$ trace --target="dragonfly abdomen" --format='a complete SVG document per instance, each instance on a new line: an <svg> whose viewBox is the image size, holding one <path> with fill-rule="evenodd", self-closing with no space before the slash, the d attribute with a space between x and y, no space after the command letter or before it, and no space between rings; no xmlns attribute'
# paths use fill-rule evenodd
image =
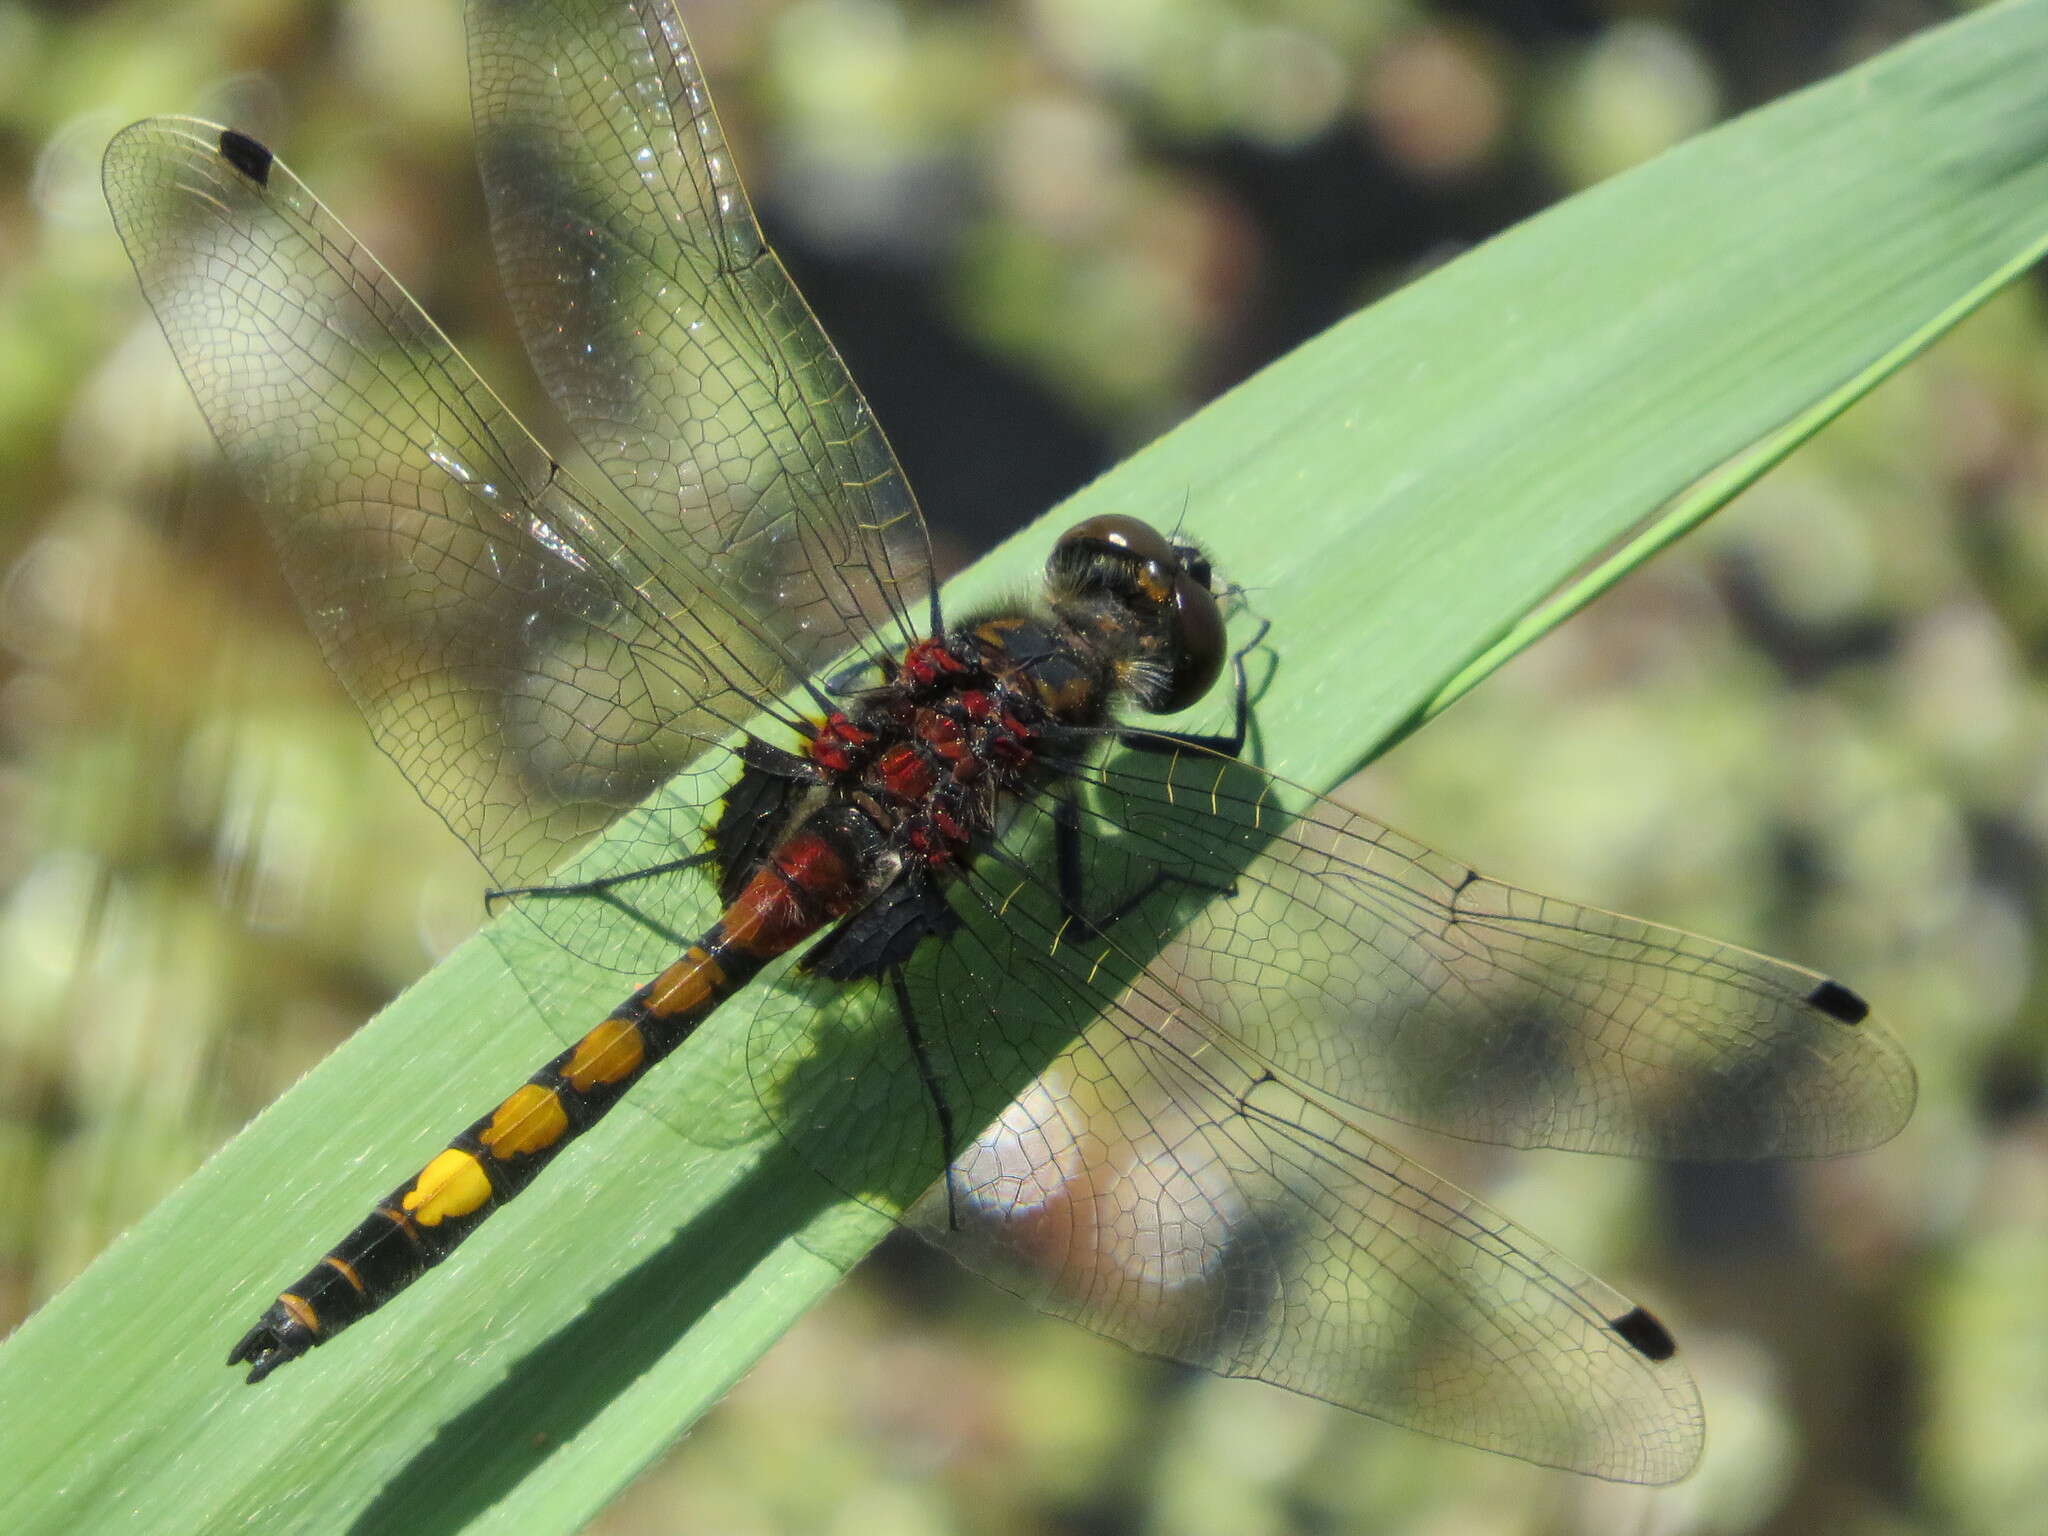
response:
<svg viewBox="0 0 2048 1536"><path fill-rule="evenodd" d="M725 999L744 986L767 964L849 910L861 890L860 862L840 829L821 816L794 831L744 884L716 923L668 969L636 990L572 1046L557 1055L390 1194L293 1286L282 1292L230 1354L229 1364L249 1363L252 1385L382 1305L454 1251L491 1213L526 1187L565 1147L604 1116L648 1071L683 1044Z"/></svg>

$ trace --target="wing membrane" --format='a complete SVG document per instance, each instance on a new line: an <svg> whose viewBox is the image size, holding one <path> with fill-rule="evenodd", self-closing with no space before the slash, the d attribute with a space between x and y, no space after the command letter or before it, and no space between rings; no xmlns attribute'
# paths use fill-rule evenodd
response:
<svg viewBox="0 0 2048 1536"><path fill-rule="evenodd" d="M627 538L517 421L400 286L288 169L251 140L194 119L153 119L123 130L106 153L105 191L145 292L221 448L252 488L308 623L386 752L503 884L530 883L700 749L748 717L787 677L787 662L757 631L753 618L685 563L651 557L643 541Z"/></svg>
<svg viewBox="0 0 2048 1536"><path fill-rule="evenodd" d="M1654 1319L1494 1211L1396 1152L1319 1098L1286 1082L1167 984L1098 938L1078 938L1048 885L1019 873L976 875L963 930L921 952L904 978L905 1020L889 983L825 984L789 971L758 997L749 1054L758 1096L786 1140L840 1190L891 1211L973 1268L1050 1312L1146 1352L1270 1382L1438 1436L1612 1479L1664 1483L1685 1474L1703 1436L1696 1388ZM945 1155L938 1105L943 1102L963 1149L945 1180L925 1191Z"/></svg>
<svg viewBox="0 0 2048 1536"><path fill-rule="evenodd" d="M1140 871L1164 872L1219 893L1190 917L1182 904L1152 933L1153 975L1229 1037L1293 1080L1368 1112L1486 1143L1681 1159L1720 1160L1829 1155L1885 1142L1908 1119L1917 1090L1909 1059L1849 990L1807 969L1711 939L1494 882L1370 819L1233 759L1189 749L1163 758L1131 753L1094 775L1083 800L1096 859L1110 875L1107 902ZM1119 926L1112 936L1134 946L1139 936Z"/></svg>
<svg viewBox="0 0 2048 1536"><path fill-rule="evenodd" d="M637 547L688 553L722 588L768 618L802 666L818 668L893 619L892 651L921 635L929 567L923 524L890 448L834 349L759 231L674 6L664 0L488 0L468 7L478 150L506 292L539 376L585 446L631 507Z"/></svg>
<svg viewBox="0 0 2048 1536"><path fill-rule="evenodd" d="M1140 988L1023 1094L912 1213L921 1230L965 1262L1047 1310L1150 1353L1276 1384L1458 1442L1625 1482L1668 1483L1691 1469L1703 1441L1701 1412L1692 1378L1648 1315L1515 1224L1361 1129L1215 1048L1196 1020Z"/></svg>

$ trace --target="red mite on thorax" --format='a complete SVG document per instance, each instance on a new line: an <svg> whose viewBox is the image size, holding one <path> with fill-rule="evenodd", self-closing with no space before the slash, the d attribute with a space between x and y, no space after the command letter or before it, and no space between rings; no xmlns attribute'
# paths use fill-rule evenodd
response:
<svg viewBox="0 0 2048 1536"><path fill-rule="evenodd" d="M381 1305L450 1252L771 961L816 936L802 967L829 980L852 980L896 974L922 944L959 926L945 887L997 838L1006 807L1045 791L1105 743L1121 703L1160 713L1182 710L1208 692L1223 670L1224 624L1205 557L1132 518L1105 515L1069 529L1048 561L1044 612L1003 612L968 621L874 662L883 679L819 722L800 753L752 740L740 751L744 767L711 837L724 911L695 945L431 1160L275 1302L230 1356L258 1380ZM951 1141L947 1107L934 1105Z"/></svg>

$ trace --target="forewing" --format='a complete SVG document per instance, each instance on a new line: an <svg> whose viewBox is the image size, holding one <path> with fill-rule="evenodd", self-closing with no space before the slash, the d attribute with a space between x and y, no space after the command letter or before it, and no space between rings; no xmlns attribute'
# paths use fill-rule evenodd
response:
<svg viewBox="0 0 2048 1536"><path fill-rule="evenodd" d="M1481 1142L1681 1159L1718 1160L1824 1155L1867 1148L1891 1138L1909 1117L1916 1093L1911 1063L1850 990L1816 972L1694 934L1536 894L1489 879L1367 818L1237 760L1186 749L1170 755L1127 753L1092 778L1082 800L1090 858L1108 873L1106 903L1146 870L1217 893L1189 917L1183 905L1145 933L1148 906L1111 931L1120 943L1149 955L1156 980L1279 1074L1363 1110Z"/></svg>
<svg viewBox="0 0 2048 1536"><path fill-rule="evenodd" d="M689 563L767 619L803 666L817 668L854 645L895 651L922 633L929 576L924 526L890 448L840 359L760 233L673 4L651 0L477 0L467 8L479 156L505 288L539 376L587 450L630 505L636 545Z"/></svg>
<svg viewBox="0 0 2048 1536"><path fill-rule="evenodd" d="M106 152L104 189L142 285L214 434L253 492L311 628L386 752L503 884L529 883L668 776L681 761L749 716L787 677L786 663L755 633L751 615L686 565L648 550L642 529L617 527L512 416L402 288L289 171L252 140L192 119L150 119L123 130Z"/></svg>

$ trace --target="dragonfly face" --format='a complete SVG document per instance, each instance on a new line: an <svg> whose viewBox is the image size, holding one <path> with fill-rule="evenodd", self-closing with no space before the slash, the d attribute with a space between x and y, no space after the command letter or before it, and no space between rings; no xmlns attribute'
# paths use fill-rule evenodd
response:
<svg viewBox="0 0 2048 1536"><path fill-rule="evenodd" d="M477 0L468 8L479 154L507 291L536 369L589 463L572 469L527 434L399 286L267 148L228 128L163 118L126 129L107 152L105 188L145 291L224 450L254 488L309 622L383 747L560 955L632 974L637 985L604 1019L555 1018L565 1048L402 1183L268 1310L232 1352L261 1380L415 1281L628 1093L662 1113L660 1064L721 1007L743 1012L759 1106L794 1150L848 1196L878 1204L1041 1306L1147 1351L1273 1382L1440 1436L1613 1479L1661 1482L1686 1473L1702 1441L1697 1393L1656 1319L1366 1130L1372 1114L1500 1144L1704 1159L1824 1155L1884 1141L1911 1111L1912 1070L1848 988L1786 962L1506 886L1245 763L1241 651L1236 731L1206 738L1129 727L1118 710L1179 711L1223 677L1230 651L1207 557L1128 516L1090 518L1056 544L1042 606L949 617L931 590L924 522L863 400L753 223L676 12L667 0ZM553 875L601 830L626 873ZM709 852L681 831L718 805ZM812 710L776 702L801 683Z"/></svg>
<svg viewBox="0 0 2048 1536"><path fill-rule="evenodd" d="M1096 636L1096 648L1114 653L1116 637L1128 628L1140 641L1128 658L1119 657L1123 695L1135 706L1159 714L1179 713L1209 693L1222 673L1226 647L1222 610L1213 592L1211 564L1196 546L1173 544L1135 517L1104 515L1087 520L1062 534L1047 565L1048 598L1054 612L1068 616L1079 636Z"/></svg>

